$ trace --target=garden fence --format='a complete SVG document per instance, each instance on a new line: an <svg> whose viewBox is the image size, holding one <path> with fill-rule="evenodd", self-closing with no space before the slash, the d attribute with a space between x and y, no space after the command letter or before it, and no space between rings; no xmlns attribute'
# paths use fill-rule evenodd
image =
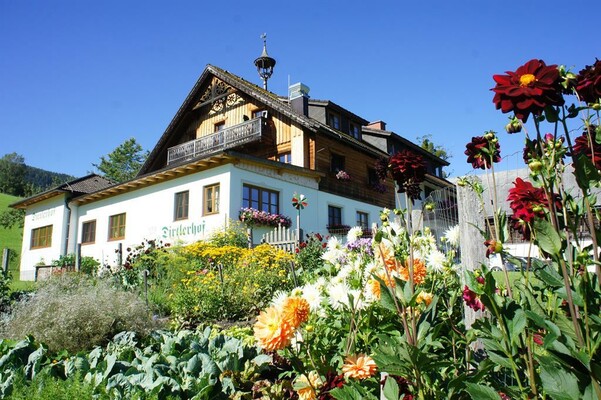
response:
<svg viewBox="0 0 601 400"><path fill-rule="evenodd" d="M299 237L302 236L298 234L296 229L288 228L279 225L272 231L262 235L262 243L267 243L273 246L288 252L294 253L299 244Z"/></svg>

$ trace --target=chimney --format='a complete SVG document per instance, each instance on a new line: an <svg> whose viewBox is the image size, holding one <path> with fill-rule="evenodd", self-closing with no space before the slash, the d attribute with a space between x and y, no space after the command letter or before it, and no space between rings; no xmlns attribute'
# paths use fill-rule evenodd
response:
<svg viewBox="0 0 601 400"><path fill-rule="evenodd" d="M293 110L303 115L308 116L308 101L309 97L308 95L310 88L300 82L293 84L289 87L289 99L290 105Z"/></svg>
<svg viewBox="0 0 601 400"><path fill-rule="evenodd" d="M367 125L366 128L380 130L386 130L386 124L384 121L378 120L379 121L372 122Z"/></svg>

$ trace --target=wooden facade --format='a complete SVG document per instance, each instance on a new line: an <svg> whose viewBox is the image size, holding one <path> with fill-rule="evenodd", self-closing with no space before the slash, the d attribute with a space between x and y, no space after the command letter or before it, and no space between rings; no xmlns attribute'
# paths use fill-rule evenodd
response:
<svg viewBox="0 0 601 400"><path fill-rule="evenodd" d="M213 134L220 129L227 129L254 118L261 112L265 119L266 126L259 141L244 144L231 149L257 158L280 161L280 157L286 162L321 173L324 177L319 184L320 190L377 206L394 208L394 186L392 181L385 182L386 192L377 191L371 186L375 161L386 156L385 152L344 132L328 125L326 120L313 119L310 112L304 115L294 111L288 99L278 97L225 71L209 66L199 80L150 156L141 173L149 173L167 167L167 149ZM367 121L349 112L346 116L343 109L331 103L326 103L322 115L327 116L330 111L327 106L333 107L333 111L348 125L350 120L359 125ZM332 168L332 158L344 159L344 170L352 179L342 180L336 178L337 169Z"/></svg>

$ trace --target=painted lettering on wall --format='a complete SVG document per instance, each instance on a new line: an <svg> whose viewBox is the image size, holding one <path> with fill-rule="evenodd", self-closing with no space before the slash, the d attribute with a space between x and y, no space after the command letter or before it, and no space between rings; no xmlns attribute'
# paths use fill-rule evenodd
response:
<svg viewBox="0 0 601 400"><path fill-rule="evenodd" d="M188 224L182 224L165 226L161 228L162 232L162 238L167 239L182 237L187 236L204 236L205 230L205 222L204 220L199 223L192 222Z"/></svg>
<svg viewBox="0 0 601 400"><path fill-rule="evenodd" d="M46 210L38 212L33 213L31 217L33 222L34 221L49 218L55 215L56 210L54 209L48 209L50 210Z"/></svg>

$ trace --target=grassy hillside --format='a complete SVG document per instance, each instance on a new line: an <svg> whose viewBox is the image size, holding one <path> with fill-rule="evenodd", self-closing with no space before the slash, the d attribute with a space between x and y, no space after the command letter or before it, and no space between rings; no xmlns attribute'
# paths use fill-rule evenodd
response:
<svg viewBox="0 0 601 400"><path fill-rule="evenodd" d="M0 264L4 248L9 248L14 255L10 259L9 267L14 279L18 279L19 275L19 259L21 251L22 241L22 228L18 227L14 227L10 229L6 229L0 226ZM8 209L8 205L18 200L20 198L0 193L0 212L3 212Z"/></svg>

